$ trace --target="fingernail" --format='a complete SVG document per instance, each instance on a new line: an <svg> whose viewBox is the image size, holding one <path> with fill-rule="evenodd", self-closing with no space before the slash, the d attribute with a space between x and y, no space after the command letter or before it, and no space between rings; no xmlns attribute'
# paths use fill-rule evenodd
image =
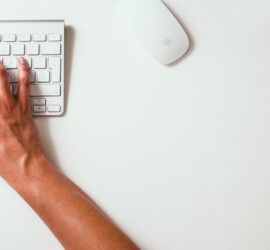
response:
<svg viewBox="0 0 270 250"><path fill-rule="evenodd" d="M26 64L27 63L24 57L19 57L18 60L19 63L22 64Z"/></svg>

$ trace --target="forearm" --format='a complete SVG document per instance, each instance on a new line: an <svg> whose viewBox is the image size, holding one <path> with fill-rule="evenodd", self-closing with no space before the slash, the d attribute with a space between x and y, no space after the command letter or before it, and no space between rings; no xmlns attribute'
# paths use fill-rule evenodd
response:
<svg viewBox="0 0 270 250"><path fill-rule="evenodd" d="M18 77L18 90L15 96L11 94L8 74L4 66L0 63L0 175L20 194L45 222L66 249L71 250L89 250L93 249L120 250L126 250L138 249L126 235L119 230L103 212L78 187L62 174L54 168L44 155L39 138L37 129L32 118L30 94L30 79L29 68L24 58L17 59Z"/></svg>
<svg viewBox="0 0 270 250"><path fill-rule="evenodd" d="M67 178L54 168L46 158L41 156L37 159L33 160L21 177L17 178L10 183L16 190L40 216L52 231L66 249L82 250L85 249L115 249L119 250L124 249L138 249L131 240L116 227L111 221L94 203L84 192Z"/></svg>

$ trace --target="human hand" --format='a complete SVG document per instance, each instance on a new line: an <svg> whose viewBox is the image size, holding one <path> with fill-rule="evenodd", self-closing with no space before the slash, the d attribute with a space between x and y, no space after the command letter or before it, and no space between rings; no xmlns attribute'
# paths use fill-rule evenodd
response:
<svg viewBox="0 0 270 250"><path fill-rule="evenodd" d="M8 74L3 64L0 63L0 175L11 184L22 176L32 174L30 166L31 162L35 161L38 157L43 156L43 151L40 142L37 129L35 125L32 117L29 93L30 84L29 77L30 79L27 63L24 58L17 58L17 66L19 73L19 79L17 95L13 96L10 90L8 78Z"/></svg>
<svg viewBox="0 0 270 250"><path fill-rule="evenodd" d="M19 74L18 93L14 97L10 90L7 72L4 66L0 63L0 174L24 199L37 213L44 221L62 244L65 249L132 249L137 250L139 249L105 214L79 187L66 177L52 165L43 152L39 139L38 132L33 120L30 105L29 90L30 86L28 69L27 64L22 57L17 63Z"/></svg>

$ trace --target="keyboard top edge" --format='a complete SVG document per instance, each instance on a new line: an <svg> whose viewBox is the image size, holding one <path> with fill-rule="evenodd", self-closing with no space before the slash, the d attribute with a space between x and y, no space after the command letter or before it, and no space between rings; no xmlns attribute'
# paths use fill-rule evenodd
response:
<svg viewBox="0 0 270 250"><path fill-rule="evenodd" d="M65 23L65 20L63 19L51 19L45 20L47 19L36 20L32 19L34 20L29 20L27 19L23 20L19 19L3 20L0 19L0 22L61 22Z"/></svg>

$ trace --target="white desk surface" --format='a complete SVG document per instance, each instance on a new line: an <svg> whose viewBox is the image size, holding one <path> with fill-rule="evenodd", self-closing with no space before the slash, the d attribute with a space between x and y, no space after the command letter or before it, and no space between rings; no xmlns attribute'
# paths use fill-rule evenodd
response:
<svg viewBox="0 0 270 250"><path fill-rule="evenodd" d="M47 0L42 3L35 0L14 0L5 2L2 7L1 19L34 19L65 18L67 26L67 59L66 63L67 111L64 117L36 119L46 149L51 158L66 174L83 188L143 249L168 250L265 250L270 249L270 117L270 2L266 0L203 0L170 0L164 1L171 7L190 33L193 43L190 53L184 60L172 67L164 67L152 59L123 27L115 26L112 16L115 0L94 1L90 0L65 1ZM0 250L35 250L62 249L48 229L20 198L4 182L0 180Z"/></svg>

